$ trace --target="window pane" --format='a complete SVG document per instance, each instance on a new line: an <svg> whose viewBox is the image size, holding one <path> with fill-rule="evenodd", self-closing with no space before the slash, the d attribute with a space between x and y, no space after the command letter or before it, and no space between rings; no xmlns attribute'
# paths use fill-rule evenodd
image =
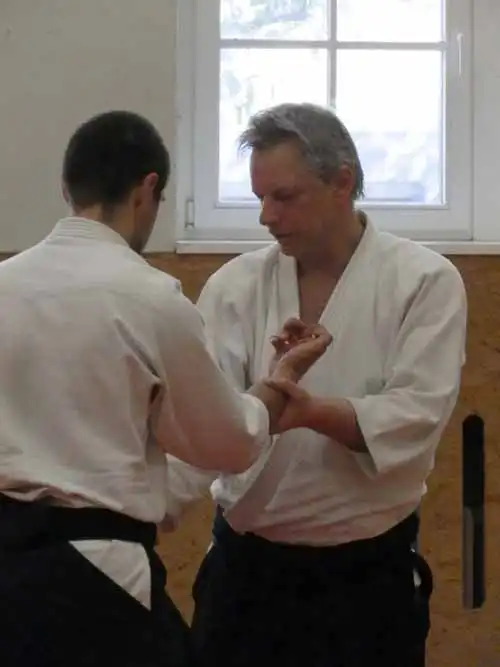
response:
<svg viewBox="0 0 500 667"><path fill-rule="evenodd" d="M443 104L442 99L443 79L442 54L437 51L391 51L339 50L337 56L337 83L336 108L339 115L353 136L359 151L366 178L366 199L370 200L420 204L443 204Z"/></svg>
<svg viewBox="0 0 500 667"><path fill-rule="evenodd" d="M394 42L434 42L443 40L444 26L443 20L445 0L337 0L337 40L342 41Z"/></svg>
<svg viewBox="0 0 500 667"><path fill-rule="evenodd" d="M324 105L328 103L328 54L327 50L299 49L226 49L221 51L221 75L219 129L219 200L229 200L254 199L250 189L248 170L248 158L239 156L237 150L237 137L246 127L249 117L254 113L272 105L284 102L309 102Z"/></svg>
<svg viewBox="0 0 500 667"><path fill-rule="evenodd" d="M226 39L255 39L318 40L327 39L329 35L328 6L330 0L221 0L221 38Z"/></svg>

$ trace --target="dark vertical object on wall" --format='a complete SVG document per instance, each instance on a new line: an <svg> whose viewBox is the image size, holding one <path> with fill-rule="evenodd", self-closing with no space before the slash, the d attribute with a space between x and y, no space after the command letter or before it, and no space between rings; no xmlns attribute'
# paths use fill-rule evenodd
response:
<svg viewBox="0 0 500 667"><path fill-rule="evenodd" d="M417 533L417 536L412 546L413 550L416 552L418 552L419 540L419 536ZM420 513L420 508L418 508L417 512L419 519L419 532L420 530L420 517L421 511Z"/></svg>
<svg viewBox="0 0 500 667"><path fill-rule="evenodd" d="M463 421L462 428L462 583L463 605L466 609L471 610L481 608L485 600L485 541L484 508L485 485L484 422L478 414L471 414Z"/></svg>

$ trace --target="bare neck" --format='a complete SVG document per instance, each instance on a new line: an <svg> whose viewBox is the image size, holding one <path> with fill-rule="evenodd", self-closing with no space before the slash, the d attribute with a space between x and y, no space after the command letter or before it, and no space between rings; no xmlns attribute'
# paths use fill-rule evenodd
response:
<svg viewBox="0 0 500 667"><path fill-rule="evenodd" d="M129 241L131 224L126 211L114 210L116 211L110 212L106 211L105 208L100 205L96 205L80 209L74 209L73 213L77 216L83 218L103 224L122 236L128 243Z"/></svg>
<svg viewBox="0 0 500 667"><path fill-rule="evenodd" d="M366 216L361 212L353 212L351 218L345 226L345 234L339 237L337 233L334 238L325 239L317 248L314 248L296 260L299 278L314 274L320 274L338 279L346 267L360 242L366 226Z"/></svg>

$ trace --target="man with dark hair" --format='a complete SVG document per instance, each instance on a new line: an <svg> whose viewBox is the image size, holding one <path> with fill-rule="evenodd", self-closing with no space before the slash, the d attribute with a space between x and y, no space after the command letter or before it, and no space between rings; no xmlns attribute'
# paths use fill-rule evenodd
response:
<svg viewBox="0 0 500 667"><path fill-rule="evenodd" d="M65 153L63 167L63 180L66 199L74 210L92 212L97 205L107 217L113 217L113 210L129 198L132 188L136 188L135 199L147 192L149 201L141 208L135 207L135 225L131 228L132 216L122 222L126 228L117 230L124 233L131 248L137 252L142 252L151 234L158 210L170 173L170 159L161 137L154 126L147 120L129 112L111 112L94 118L81 126L70 139Z"/></svg>
<svg viewBox="0 0 500 667"><path fill-rule="evenodd" d="M172 277L149 266L140 254L149 239L169 175L169 157L160 135L148 121L134 113L114 111L97 116L82 125L71 138L64 157L63 189L74 215L60 221L40 244L0 264L1 351L0 356L0 666L5 667L100 667L192 666L188 628L165 592L165 571L154 551L157 525L173 514L165 452L207 471L244 472L257 458L284 411L286 398L263 381L243 393L233 389L206 350L201 316ZM297 381L324 352L332 339L324 328L294 324L301 344L284 346L279 338L271 379Z"/></svg>

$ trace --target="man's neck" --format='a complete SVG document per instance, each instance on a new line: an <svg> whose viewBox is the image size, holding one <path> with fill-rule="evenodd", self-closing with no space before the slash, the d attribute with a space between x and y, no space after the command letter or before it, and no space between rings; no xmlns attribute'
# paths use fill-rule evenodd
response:
<svg viewBox="0 0 500 667"><path fill-rule="evenodd" d="M342 237L336 237L322 243L320 247L313 249L297 260L298 273L300 277L313 274L327 274L338 279L345 269L359 244L366 227L366 217L364 213L360 212L353 212L351 221L345 226L346 234Z"/></svg>
<svg viewBox="0 0 500 667"><path fill-rule="evenodd" d="M82 209L74 210L73 214L78 217L105 225L118 234L123 237L126 242L129 243L129 221L124 216L109 214L108 215L101 205L94 206Z"/></svg>

